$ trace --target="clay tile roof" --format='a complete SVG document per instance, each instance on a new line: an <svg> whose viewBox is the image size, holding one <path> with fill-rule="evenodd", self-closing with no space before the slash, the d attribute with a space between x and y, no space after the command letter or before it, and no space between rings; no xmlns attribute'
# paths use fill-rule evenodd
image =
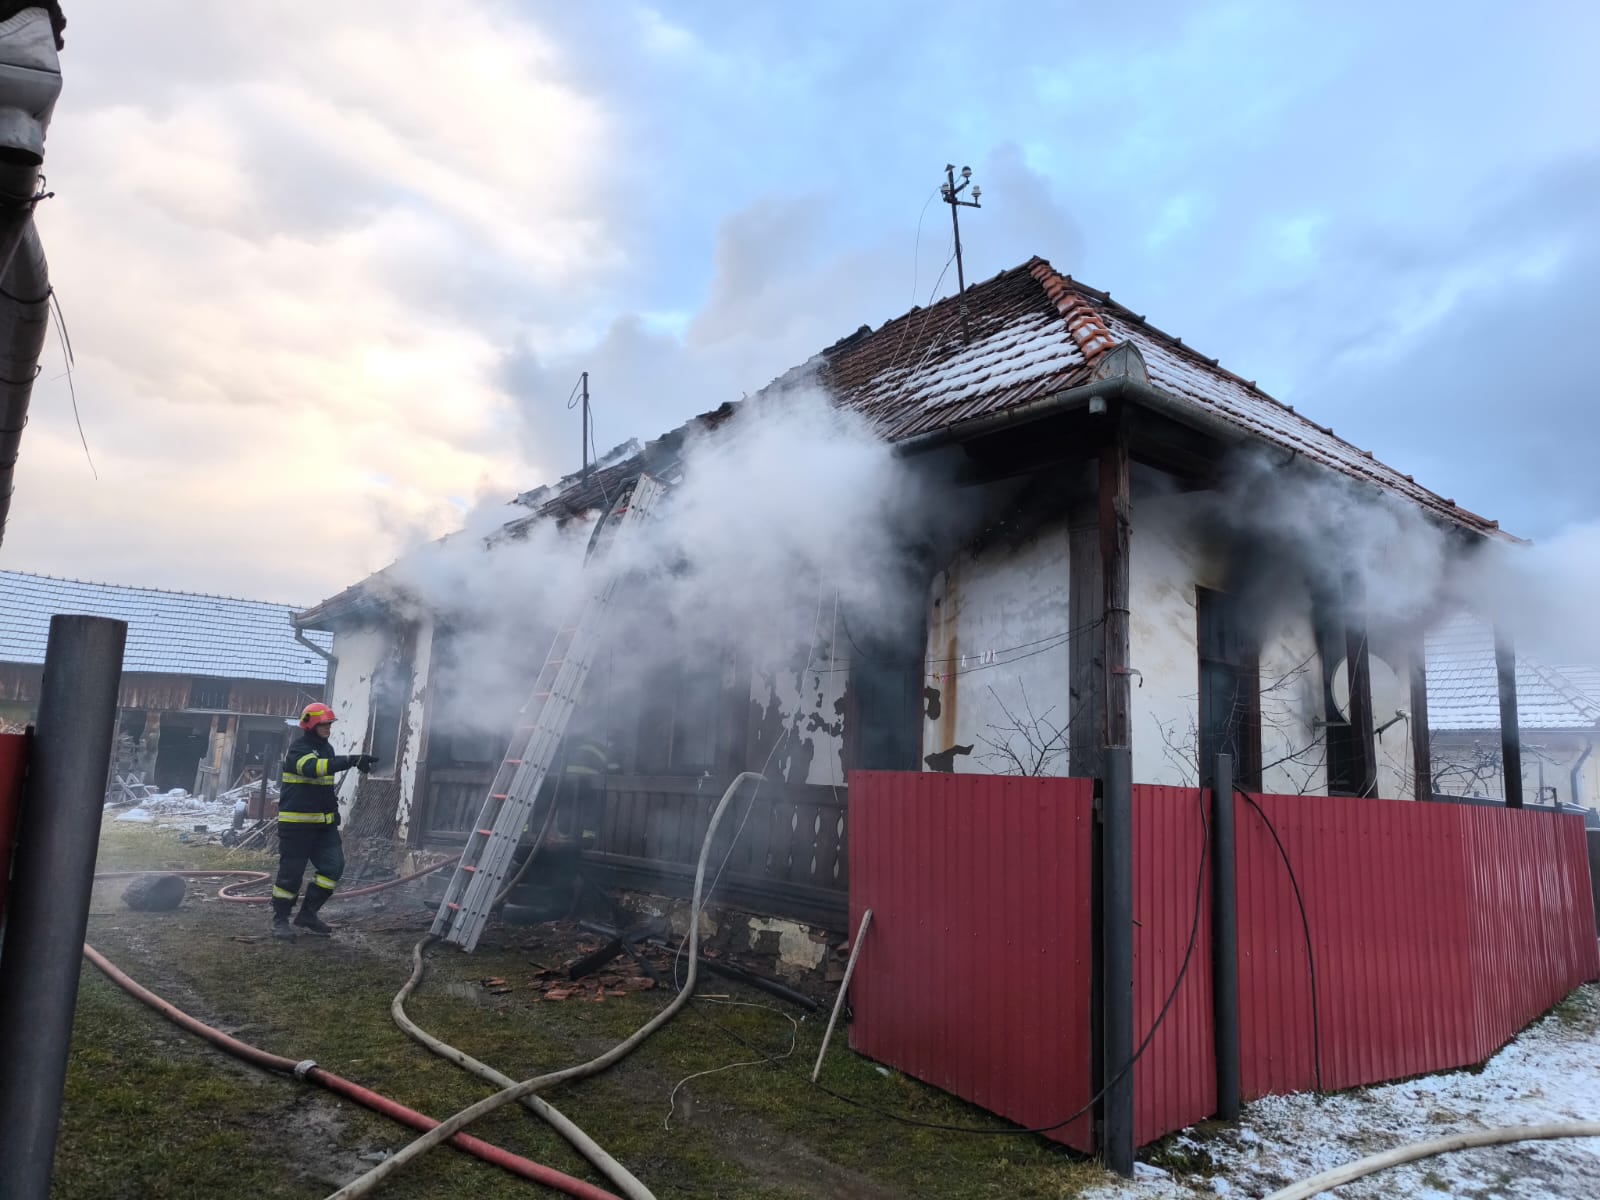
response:
<svg viewBox="0 0 1600 1200"><path fill-rule="evenodd" d="M870 416L890 440L899 440L1015 406L1089 380L1090 361L1059 307L1033 272L1036 260L969 287L964 297L971 337L962 337L961 301L951 297L888 322L876 331L824 351L818 366L822 379L844 403Z"/></svg>
<svg viewBox="0 0 1600 1200"><path fill-rule="evenodd" d="M1056 271L1047 261L1036 257L965 291L890 321L871 333L853 335L822 352L812 367L843 404L869 415L888 439L898 441L986 416L1089 382L1096 360L1114 347L1131 343L1143 357L1152 385L1177 400L1236 426L1241 433L1292 450L1350 477L1392 491L1457 524L1486 535L1498 531L1498 523L1475 514L1434 493L1261 390L1255 383L1230 372L1103 293ZM969 335L962 334L963 307Z"/></svg>
<svg viewBox="0 0 1600 1200"><path fill-rule="evenodd" d="M1469 616L1456 616L1428 634L1426 645L1430 728L1443 732L1486 732L1500 729L1498 687L1493 635L1490 626ZM1528 731L1600 731L1600 671L1590 667L1555 667L1520 652L1517 657L1518 720L1521 728Z"/></svg>

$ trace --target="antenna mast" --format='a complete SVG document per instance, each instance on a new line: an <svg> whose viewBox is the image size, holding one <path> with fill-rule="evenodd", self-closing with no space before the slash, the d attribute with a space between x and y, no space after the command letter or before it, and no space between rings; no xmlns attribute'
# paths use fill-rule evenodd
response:
<svg viewBox="0 0 1600 1200"><path fill-rule="evenodd" d="M959 231L958 208L964 206L980 208L981 188L973 184L971 200L960 199L960 193L970 185L972 172L970 166L963 166L961 170L962 182L958 185L955 180L955 167L951 164L946 164L947 181L940 189L943 200L951 206L956 264L958 269L958 292L963 338L969 339L968 315L964 297L964 269Z"/></svg>

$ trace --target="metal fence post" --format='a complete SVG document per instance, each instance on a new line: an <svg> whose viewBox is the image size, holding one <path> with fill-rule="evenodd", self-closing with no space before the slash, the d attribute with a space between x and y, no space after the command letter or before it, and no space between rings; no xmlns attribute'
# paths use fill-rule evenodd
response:
<svg viewBox="0 0 1600 1200"><path fill-rule="evenodd" d="M0 1158L0 1195L10 1200L46 1200L50 1186L104 799L104 767L114 735L126 623L105 618L57 615L51 621L30 774L19 818L10 901L0 962L0 1124L6 1147Z"/></svg>
<svg viewBox="0 0 1600 1200"><path fill-rule="evenodd" d="M1217 1115L1226 1121L1238 1118L1241 1106L1240 1023L1238 975L1236 861L1232 755L1217 755L1213 777L1212 866L1212 903L1213 1009Z"/></svg>
<svg viewBox="0 0 1600 1200"><path fill-rule="evenodd" d="M1134 1050L1133 881L1132 783L1131 751L1126 746L1105 748L1101 852L1101 954L1103 987L1101 1064L1107 1090L1103 1101L1103 1137L1101 1153L1107 1168L1129 1177L1133 1174L1135 1155L1134 1071L1131 1062Z"/></svg>

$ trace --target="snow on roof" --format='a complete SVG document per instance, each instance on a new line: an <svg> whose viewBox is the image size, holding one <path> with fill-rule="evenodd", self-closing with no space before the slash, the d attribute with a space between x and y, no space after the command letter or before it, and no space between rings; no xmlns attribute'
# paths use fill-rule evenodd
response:
<svg viewBox="0 0 1600 1200"><path fill-rule="evenodd" d="M1499 730L1500 720L1493 634L1488 625L1469 616L1457 616L1427 636L1428 713L1430 729L1441 732ZM1600 670L1584 667L1553 668L1521 653L1517 661L1518 724L1526 731L1585 731L1600 728Z"/></svg>
<svg viewBox="0 0 1600 1200"><path fill-rule="evenodd" d="M876 331L864 328L821 353L820 376L845 405L867 414L892 442L949 427L1091 382L1096 360L1119 345L1133 345L1144 358L1151 385L1190 407L1226 420L1246 434L1295 451L1355 479L1384 488L1478 533L1493 534L1499 524L1463 509L1353 445L1148 322L1142 316L1036 258L952 296L888 322Z"/></svg>
<svg viewBox="0 0 1600 1200"><path fill-rule="evenodd" d="M85 582L0 570L0 662L32 664L43 663L52 614L82 614L120 619L128 623L123 671L265 680L320 685L326 678L326 661L295 640L290 618L293 606L206 595ZM325 648L331 648L331 635L312 633L307 637Z"/></svg>

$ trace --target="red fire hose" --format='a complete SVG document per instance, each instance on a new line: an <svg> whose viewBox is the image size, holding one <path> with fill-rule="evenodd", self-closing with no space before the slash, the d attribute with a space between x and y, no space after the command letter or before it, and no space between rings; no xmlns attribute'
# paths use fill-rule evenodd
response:
<svg viewBox="0 0 1600 1200"><path fill-rule="evenodd" d="M148 874L168 874L188 878L211 878L225 876L239 877L236 881L222 886L217 893L219 899L236 903L269 903L271 896L241 896L233 894L233 890L270 881L273 877L269 872L224 869L210 870L191 869L165 871L147 870L115 871L96 873L96 880L131 878ZM342 892L336 891L329 902L372 894L407 883L454 864L460 858L459 854L436 862L416 872L377 884Z"/></svg>
<svg viewBox="0 0 1600 1200"><path fill-rule="evenodd" d="M137 983L88 944L83 945L83 955L117 985L173 1023L202 1038L226 1052L266 1070L292 1075L355 1101L376 1112L418 1130L429 1131L440 1122L307 1061L298 1063L231 1037L188 1014ZM458 1148L518 1176L542 1184L582 1200L620 1200L615 1194L461 1132L449 1139ZM172 872L180 875L219 874L223 872ZM138 873L118 872L112 876Z"/></svg>

